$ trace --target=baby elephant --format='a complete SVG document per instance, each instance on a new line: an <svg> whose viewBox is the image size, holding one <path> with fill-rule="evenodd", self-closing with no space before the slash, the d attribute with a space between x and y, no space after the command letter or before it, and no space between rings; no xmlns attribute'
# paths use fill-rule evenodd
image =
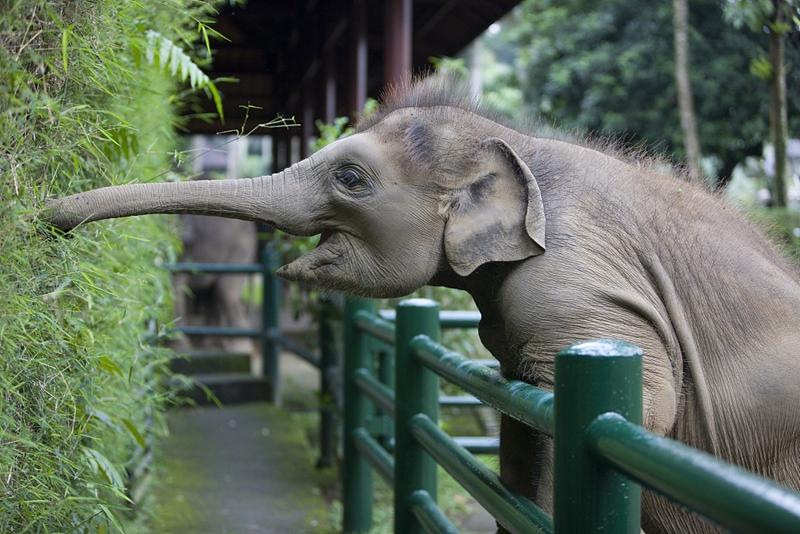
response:
<svg viewBox="0 0 800 534"><path fill-rule="evenodd" d="M507 126L447 79L432 78L400 88L350 135L278 174L250 179L187 183L138 184L105 188L53 201L48 212L54 225L67 231L82 222L147 213L194 213L263 221L297 236L323 235L318 247L278 271L285 278L370 297L398 297L431 283L469 291L482 313L481 340L501 363L503 375L552 389L554 353L575 341L596 338L618 338L644 348L644 426L800 491L800 286L797 275L753 224L717 197L664 170L663 164L592 142L555 138L528 128ZM501 479L547 510L551 509L551 441L506 417L501 430ZM715 533L715 527L647 492L643 499L643 531L650 533Z"/></svg>

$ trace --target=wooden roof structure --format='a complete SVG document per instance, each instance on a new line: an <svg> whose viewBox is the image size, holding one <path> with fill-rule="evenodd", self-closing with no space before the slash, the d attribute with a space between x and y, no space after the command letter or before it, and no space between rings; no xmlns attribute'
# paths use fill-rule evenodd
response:
<svg viewBox="0 0 800 534"><path fill-rule="evenodd" d="M314 122L317 118L331 123L336 116L351 116L355 110L361 110L367 97L377 98L387 83L398 78L428 70L431 56L455 55L516 5L521 0L248 0L244 6L227 6L222 9L213 27L230 41L216 40L213 66L207 71L211 78L230 77L238 79L238 83L221 83L217 85L223 94L224 124L191 119L188 124L189 133L212 133L245 127L245 130L274 119L277 115L294 116L301 125L302 137L306 139L315 134ZM204 101L199 104L209 113L215 110L212 102Z"/></svg>

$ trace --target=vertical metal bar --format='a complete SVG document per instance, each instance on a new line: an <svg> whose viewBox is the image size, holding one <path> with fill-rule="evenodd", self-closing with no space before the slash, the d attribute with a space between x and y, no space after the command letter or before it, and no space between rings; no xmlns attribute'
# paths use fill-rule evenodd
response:
<svg viewBox="0 0 800 534"><path fill-rule="evenodd" d="M413 515L411 499L416 490L427 491L435 501L437 493L437 465L433 459L411 435L409 425L411 418L418 413L426 414L433 421L438 421L438 376L415 359L409 345L413 337L423 334L438 342L439 334L439 303L426 299L410 299L400 303L397 308L395 360L395 378L396 402L395 425L395 534L422 534L422 527Z"/></svg>
<svg viewBox="0 0 800 534"><path fill-rule="evenodd" d="M261 261L262 269L263 298L262 303L262 329L261 333L262 349L262 364L263 374L270 384L269 401L279 407L282 403L279 364L279 348L276 342L272 339L271 335L279 331L280 296L281 290L280 280L274 273L277 266L277 254L272 243L267 243L262 253Z"/></svg>
<svg viewBox="0 0 800 534"><path fill-rule="evenodd" d="M318 305L319 313L319 325L320 361L321 365L320 372L320 456L318 460L317 467L321 468L333 466L335 462L335 453L334 449L335 435L336 393L334 389L334 376L339 365L333 330L331 322L335 314L335 304L325 296L320 296Z"/></svg>
<svg viewBox="0 0 800 534"><path fill-rule="evenodd" d="M597 417L607 412L616 412L635 424L642 424L642 351L634 345L614 340L598 340L574 344L558 353L555 360L554 499L554 532L602 532L612 534L639 534L640 527L641 488L601 460L593 456L587 447L586 430Z"/></svg>
<svg viewBox="0 0 800 534"><path fill-rule="evenodd" d="M370 530L372 522L372 471L367 461L359 453L354 444L354 433L357 428L364 426L367 416L371 414L373 407L367 397L360 392L355 383L355 371L362 367L372 374L373 370L372 360L365 334L358 331L355 325L355 313L361 310L374 312L374 301L348 298L345 311L344 354L344 414L343 505L343 532L347 534L365 532Z"/></svg>

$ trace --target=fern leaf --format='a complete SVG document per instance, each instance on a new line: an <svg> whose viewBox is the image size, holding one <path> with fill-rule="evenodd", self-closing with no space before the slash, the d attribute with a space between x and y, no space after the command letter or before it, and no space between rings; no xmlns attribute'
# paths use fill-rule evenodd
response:
<svg viewBox="0 0 800 534"><path fill-rule="evenodd" d="M147 46L145 53L145 59L149 64L167 72L173 77L177 77L182 82L188 81L192 89L206 89L213 99L220 118L224 121L221 98L214 83L191 58L177 45L171 40L152 30L147 30L146 35ZM199 29L205 33L205 27L201 25Z"/></svg>
<svg viewBox="0 0 800 534"><path fill-rule="evenodd" d="M170 39L161 36L158 51L158 67L163 70L168 64L170 55L175 46Z"/></svg>
<svg viewBox="0 0 800 534"><path fill-rule="evenodd" d="M170 55L169 69L170 75L174 77L178 71L179 66L182 62L181 52L177 48L173 48Z"/></svg>
<svg viewBox="0 0 800 534"><path fill-rule="evenodd" d="M152 65L155 61L155 57L156 45L159 35L157 32L149 31L146 33L147 41L147 45L145 53L145 58L148 64Z"/></svg>
<svg viewBox="0 0 800 534"><path fill-rule="evenodd" d="M180 62L179 67L180 65L180 79L186 79L186 78L188 74L188 70L190 63L188 62Z"/></svg>

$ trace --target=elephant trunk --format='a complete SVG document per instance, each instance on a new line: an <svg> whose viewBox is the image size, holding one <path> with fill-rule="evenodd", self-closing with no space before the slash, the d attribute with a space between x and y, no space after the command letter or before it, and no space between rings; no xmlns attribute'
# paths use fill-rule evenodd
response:
<svg viewBox="0 0 800 534"><path fill-rule="evenodd" d="M320 231L309 226L308 210L299 191L298 172L293 168L274 175L247 179L221 180L206 180L181 182L133 184L106 187L50 201L45 209L46 216L52 225L66 232L82 223L105 219L148 214L184 214L207 215L266 222L295 235L313 235Z"/></svg>

